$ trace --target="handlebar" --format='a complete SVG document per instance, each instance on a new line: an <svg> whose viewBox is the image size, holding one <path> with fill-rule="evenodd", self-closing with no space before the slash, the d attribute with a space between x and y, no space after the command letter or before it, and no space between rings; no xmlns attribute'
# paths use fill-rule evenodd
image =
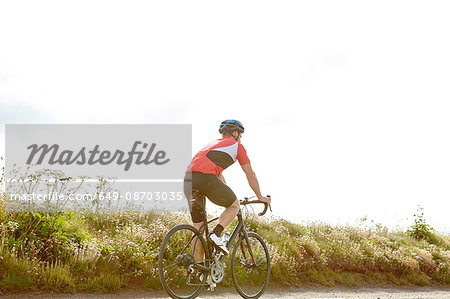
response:
<svg viewBox="0 0 450 299"><path fill-rule="evenodd" d="M258 203L263 203L265 206L263 211L257 214L260 216L263 216L267 211L268 207L272 213L271 205L259 200L248 200L251 198L245 197L244 196L244 200L240 200L240 205L244 205ZM270 195L265 196L270 198Z"/></svg>

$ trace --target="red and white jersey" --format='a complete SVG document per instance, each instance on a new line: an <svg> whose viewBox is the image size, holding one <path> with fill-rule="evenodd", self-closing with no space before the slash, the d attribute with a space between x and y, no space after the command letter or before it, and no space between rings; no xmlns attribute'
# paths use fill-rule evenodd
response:
<svg viewBox="0 0 450 299"><path fill-rule="evenodd" d="M218 176L222 173L222 171L231 165L237 160L239 161L240 165L244 165L250 163L250 161L243 145L231 137L227 136L226 137L213 141L196 154L188 168L187 172L199 172L207 174L214 174Z"/></svg>

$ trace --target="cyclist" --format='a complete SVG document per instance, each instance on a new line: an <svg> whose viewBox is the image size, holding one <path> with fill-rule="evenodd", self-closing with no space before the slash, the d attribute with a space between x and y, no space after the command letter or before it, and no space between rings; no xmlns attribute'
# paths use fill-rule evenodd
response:
<svg viewBox="0 0 450 299"><path fill-rule="evenodd" d="M206 219L204 219L204 201L192 196L192 189L196 189L215 204L226 208L219 218L219 222L212 232L208 236L218 249L222 250L225 254L229 253L221 237L223 231L232 221L236 216L239 210L239 202L235 194L226 184L222 171L238 160L242 168L245 173L250 186L259 200L270 204L270 198L262 196L257 178L252 168L244 147L240 142L244 129L242 123L236 120L225 120L220 124L219 132L223 137L210 143L196 154L193 159L187 170L184 182L184 191L189 203L190 211L194 227L200 229ZM194 254L195 259L198 263L203 264L204 249L200 246L196 246Z"/></svg>

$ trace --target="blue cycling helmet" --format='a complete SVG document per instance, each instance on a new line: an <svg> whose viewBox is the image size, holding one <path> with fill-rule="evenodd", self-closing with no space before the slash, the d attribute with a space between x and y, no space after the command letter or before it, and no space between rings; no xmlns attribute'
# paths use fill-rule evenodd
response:
<svg viewBox="0 0 450 299"><path fill-rule="evenodd" d="M241 122L240 122L236 120L226 120L222 122L219 128L219 133L224 134L230 134L234 132L234 131L238 131L239 133L243 133L244 131L244 127Z"/></svg>

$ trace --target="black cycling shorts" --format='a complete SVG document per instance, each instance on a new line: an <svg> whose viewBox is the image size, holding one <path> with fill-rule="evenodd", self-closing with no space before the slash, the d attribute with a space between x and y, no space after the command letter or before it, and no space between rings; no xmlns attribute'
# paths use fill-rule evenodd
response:
<svg viewBox="0 0 450 299"><path fill-rule="evenodd" d="M184 183L184 191L185 195L188 200L191 216L194 223L198 223L204 221L205 204L203 200L194 194L194 201L198 201L196 202L190 202L193 198L192 191L193 189L197 190L215 204L226 208L232 205L237 198L233 191L214 174L206 174L198 172L189 172L185 174ZM200 200L203 202L197 202Z"/></svg>

